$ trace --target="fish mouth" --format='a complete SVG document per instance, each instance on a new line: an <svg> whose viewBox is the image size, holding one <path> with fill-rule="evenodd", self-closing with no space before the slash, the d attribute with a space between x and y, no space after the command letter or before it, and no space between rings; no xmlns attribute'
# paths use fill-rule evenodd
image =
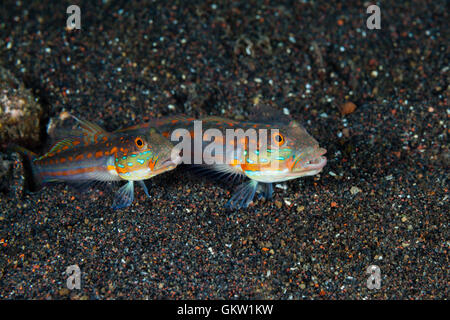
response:
<svg viewBox="0 0 450 320"><path fill-rule="evenodd" d="M153 175L157 175L161 173L175 169L181 161L181 157L176 157L173 159L169 158L169 159L163 162L159 165L157 169L153 170Z"/></svg>
<svg viewBox="0 0 450 320"><path fill-rule="evenodd" d="M316 170L321 169L325 166L327 162L327 158L323 156L319 156L319 157L309 161L303 165L304 170L308 171L312 170Z"/></svg>
<svg viewBox="0 0 450 320"><path fill-rule="evenodd" d="M313 152L314 156L309 160L305 162L301 163L302 164L298 168L294 168L293 174L296 175L300 174L303 175L310 175L314 174L319 173L326 164L327 162L327 158L322 155L326 154L327 150L323 148L319 148Z"/></svg>

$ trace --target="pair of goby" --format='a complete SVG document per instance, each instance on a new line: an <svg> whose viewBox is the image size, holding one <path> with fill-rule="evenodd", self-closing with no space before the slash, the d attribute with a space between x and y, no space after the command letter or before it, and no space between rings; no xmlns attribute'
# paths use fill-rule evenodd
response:
<svg viewBox="0 0 450 320"><path fill-rule="evenodd" d="M324 156L326 150L320 147L318 142L295 120L283 118L267 120L249 121L237 121L219 117L209 117L201 119L201 137L194 137L197 133L194 129L195 118L176 116L153 120L147 123L108 133L95 124L74 118L80 123L81 132L57 142L44 156L38 156L22 148L19 150L30 159L34 179L39 183L59 182L82 183L93 181L114 181L127 180L126 184L118 190L112 208L123 208L129 206L134 200L134 181L142 186L147 196L149 195L144 181L162 173L172 170L185 159L172 150L179 141L175 130L182 129L188 133L193 142L200 141L201 147L191 145L192 160L197 152L201 152L204 169L219 173L223 177L247 179L239 186L226 205L230 209L247 208L258 192L259 196L269 199L273 196L273 183L285 181L319 173L325 165L327 160ZM212 162L204 152L212 142L202 135L209 129L216 129L226 137L227 129L237 130L259 129L269 130L265 139L266 143L260 148L260 141L252 141L248 139L243 143L215 138L213 142L223 147L223 158L228 159L226 152L234 151L229 162L206 164ZM254 148L249 148L249 143L253 144Z"/></svg>

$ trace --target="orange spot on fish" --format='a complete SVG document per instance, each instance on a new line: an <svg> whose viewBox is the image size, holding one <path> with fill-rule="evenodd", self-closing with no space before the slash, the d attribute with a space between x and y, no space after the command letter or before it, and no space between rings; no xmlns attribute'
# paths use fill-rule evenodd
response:
<svg viewBox="0 0 450 320"><path fill-rule="evenodd" d="M154 168L156 162L152 160L149 161L149 166L150 170L152 170L153 172Z"/></svg>
<svg viewBox="0 0 450 320"><path fill-rule="evenodd" d="M240 164L240 161L236 159L234 159L230 161L230 165L235 166Z"/></svg>
<svg viewBox="0 0 450 320"><path fill-rule="evenodd" d="M92 158L93 154L92 153L88 153L87 157L88 159Z"/></svg>
<svg viewBox="0 0 450 320"><path fill-rule="evenodd" d="M103 152L102 151L98 151L95 153L95 157L98 158L102 157L103 156Z"/></svg>
<svg viewBox="0 0 450 320"><path fill-rule="evenodd" d="M115 168L118 173L125 173L130 172L128 170L124 168L117 167Z"/></svg>
<svg viewBox="0 0 450 320"><path fill-rule="evenodd" d="M117 147L113 147L110 152L110 154L114 154L118 151Z"/></svg>
<svg viewBox="0 0 450 320"><path fill-rule="evenodd" d="M292 157L288 157L290 158L286 159L285 164L286 162L286 167L290 170L292 170L295 163L294 159Z"/></svg>
<svg viewBox="0 0 450 320"><path fill-rule="evenodd" d="M83 154L79 154L81 155L77 155L75 158L75 161L79 161L83 159L84 159L84 155Z"/></svg>
<svg viewBox="0 0 450 320"><path fill-rule="evenodd" d="M241 168L245 171L260 171L271 167L271 164L267 163L261 164L257 163L253 164L245 163L243 164L241 164ZM281 168L277 169L278 168L271 168L271 170L282 170Z"/></svg>
<svg viewBox="0 0 450 320"><path fill-rule="evenodd" d="M66 158L60 158L60 163L65 163L66 162Z"/></svg>
<svg viewBox="0 0 450 320"><path fill-rule="evenodd" d="M71 143L73 144L71 145L76 146L80 144L80 141L76 140Z"/></svg>

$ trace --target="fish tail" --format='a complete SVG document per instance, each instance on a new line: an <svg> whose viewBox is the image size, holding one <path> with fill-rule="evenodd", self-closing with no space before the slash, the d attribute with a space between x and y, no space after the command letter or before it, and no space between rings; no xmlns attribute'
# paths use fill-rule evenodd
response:
<svg viewBox="0 0 450 320"><path fill-rule="evenodd" d="M42 185L42 180L40 175L39 168L34 164L34 160L39 156L37 154L23 147L14 144L10 144L7 149L11 151L11 152L15 152L19 153L22 157L25 171L25 178L28 184L31 189L40 188Z"/></svg>

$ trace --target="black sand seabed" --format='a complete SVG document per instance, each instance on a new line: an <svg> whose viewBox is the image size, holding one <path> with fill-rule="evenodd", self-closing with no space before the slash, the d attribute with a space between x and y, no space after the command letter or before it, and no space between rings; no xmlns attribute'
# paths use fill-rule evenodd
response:
<svg viewBox="0 0 450 320"><path fill-rule="evenodd" d="M448 123L449 31L447 1L381 1L381 30L366 29L366 2L358 1L333 2L329 1L288 1L271 4L267 1L218 2L209 1L196 5L183 1L159 1L146 6L128 1L72 1L82 9L82 30L66 31L66 1L2 1L0 8L0 62L37 95L46 109L45 119L56 118L65 110L113 130L160 116L184 113L197 117L217 115L246 120L256 100L269 102L282 111L286 107L328 151L328 163L321 175L287 182L287 189L277 188L274 202L257 201L249 209L228 213L223 207L234 189L185 172L182 167L149 181L151 200L138 189L137 200L128 210L111 211L114 188L95 189L84 195L62 184L33 193L21 192L21 167L17 165L17 178L9 190L2 190L0 202L0 298L77 299L142 298L385 299L436 299L449 297L448 177L449 159ZM82 290L67 291L65 269L76 263L82 270ZM381 267L382 281L380 290L368 290L366 269L372 264ZM342 117L337 107L348 100L357 104L356 112Z"/></svg>

